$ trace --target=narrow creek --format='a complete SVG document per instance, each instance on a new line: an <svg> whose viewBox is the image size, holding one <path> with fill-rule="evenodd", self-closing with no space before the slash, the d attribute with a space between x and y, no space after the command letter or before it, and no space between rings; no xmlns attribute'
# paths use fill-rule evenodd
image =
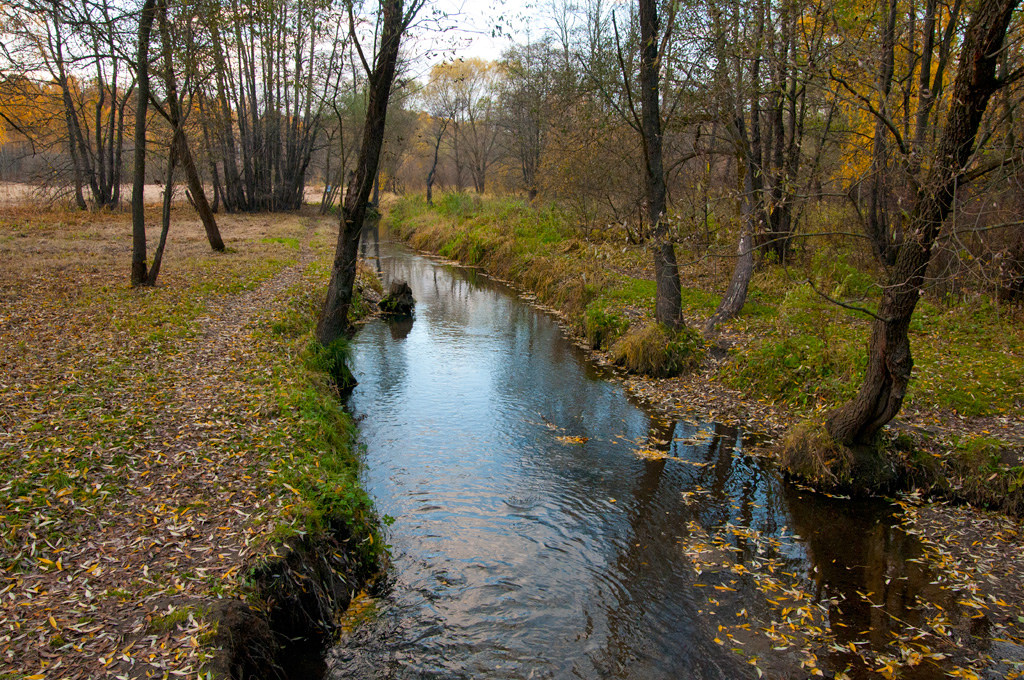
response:
<svg viewBox="0 0 1024 680"><path fill-rule="evenodd" d="M355 337L353 367L359 384L348 401L366 448L364 480L381 514L395 518L387 533L394 558L388 586L327 657L329 678L757 678L752 656L768 671L798 664L798 657L756 640L723 641L721 629L757 615L765 596L745 574L764 562L837 602L827 612L840 644L889 642L895 616L913 623L913 604L930 580L915 561L916 543L892 525L893 506L822 497L785 484L744 451L744 434L713 423L664 422L627 397L626 391L563 337L556 323L477 271L440 264L385 242L379 260L384 280L407 279L418 302L414 322L371 322ZM731 570L701 567L702 558L717 551L730 555ZM851 661L839 650L819 666L843 670ZM714 547L693 548L702 531L722 537Z"/></svg>

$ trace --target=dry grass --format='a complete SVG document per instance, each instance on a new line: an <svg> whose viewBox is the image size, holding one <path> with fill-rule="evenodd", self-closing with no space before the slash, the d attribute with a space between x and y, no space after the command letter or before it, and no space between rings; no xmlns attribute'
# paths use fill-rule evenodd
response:
<svg viewBox="0 0 1024 680"><path fill-rule="evenodd" d="M660 323L649 323L642 326L632 328L612 346L610 354L614 363L625 368L632 373L657 378L664 378L678 375L699 365L702 345L693 334L670 334Z"/></svg>
<svg viewBox="0 0 1024 680"><path fill-rule="evenodd" d="M823 423L812 421L806 421L793 426L787 433L778 454L779 465L786 472L819 488L826 489L844 489L851 483L854 464L854 453L835 441L827 431Z"/></svg>

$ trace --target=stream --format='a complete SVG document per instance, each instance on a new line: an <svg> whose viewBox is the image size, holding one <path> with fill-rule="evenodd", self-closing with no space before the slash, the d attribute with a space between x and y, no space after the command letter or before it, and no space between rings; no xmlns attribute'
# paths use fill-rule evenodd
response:
<svg viewBox="0 0 1024 680"><path fill-rule="evenodd" d="M384 281L408 280L417 302L415 319L397 323L373 320L353 340L353 370L359 383L349 399L365 449L364 482L381 514L394 518L387 534L394 558L386 588L359 607L363 614L326 658L329 678L758 678L756 663L771 677L787 677L801 657L757 639L723 642L722 628L766 612L765 596L745 572L770 561L784 577L809 584L824 602L839 644L884 645L899 620L914 622L916 598L926 596L931 578L914 559L921 548L894 525L895 507L883 502L857 502L810 493L785 483L758 460L745 455L744 433L713 423L662 420L628 397L623 387L564 337L556 322L477 270L436 263L396 244L382 243L378 262ZM840 651L817 661L827 672L851 666L851 656ZM703 558L720 552L729 555L730 570L701 566ZM942 677L937 667L922 668L904 677Z"/></svg>

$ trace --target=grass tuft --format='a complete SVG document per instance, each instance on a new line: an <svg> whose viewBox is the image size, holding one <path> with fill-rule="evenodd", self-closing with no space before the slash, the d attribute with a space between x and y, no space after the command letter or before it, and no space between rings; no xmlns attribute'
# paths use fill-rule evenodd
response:
<svg viewBox="0 0 1024 680"><path fill-rule="evenodd" d="M612 361L632 372L658 378L671 377L692 369L700 364L704 345L699 334L693 331L684 330L677 333L669 332L662 324L652 323L629 331L611 347Z"/></svg>

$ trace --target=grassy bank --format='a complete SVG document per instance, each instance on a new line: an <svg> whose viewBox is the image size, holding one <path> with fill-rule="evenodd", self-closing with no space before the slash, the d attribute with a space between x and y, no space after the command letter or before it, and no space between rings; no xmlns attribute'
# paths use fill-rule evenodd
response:
<svg viewBox="0 0 1024 680"><path fill-rule="evenodd" d="M334 221L298 216L219 216L229 253L210 253L201 226L189 211L176 212L160 286L132 291L127 284L130 227L127 214L51 213L12 208L0 216L0 381L0 561L5 569L0 587L0 677L78 678L183 674L195 676L210 665L224 636L226 602L271 622L284 604L299 602L286 584L310 576L285 557L298 551L329 547L334 552L322 561L344 581L335 606L373 569L382 547L370 502L358 484L352 424L323 375L323 355L310 349L309 335L332 254Z"/></svg>
<svg viewBox="0 0 1024 680"><path fill-rule="evenodd" d="M517 199L481 199L465 194L446 194L430 207L418 196L399 199L387 214L387 228L417 248L475 265L536 295L540 302L559 311L572 331L625 368L657 377L682 371L675 381L630 379L630 384L642 395L671 409L684 400L736 397L739 402L706 414L713 416L729 407L774 433L801 419L813 419L854 394L863 376L870 317L827 302L815 289L871 310L880 294L869 257L836 239L800 246L790 267L764 266L756 272L743 313L722 328L721 342L729 348L726 361L710 361L705 354L702 370L692 370L703 348L695 334L673 337L652 332L655 286L647 252L613 231L584 238L563 212L552 206L533 207ZM1024 383L1024 334L1021 309L996 309L986 296L954 300L923 299L910 330L916 369L898 426L913 435L901 462L917 482L952 496L1017 512L1024 510L1021 492L1024 400L1019 386ZM731 259L719 260L680 248L683 308L689 325L697 328L714 310L731 272ZM821 214L817 220L842 219L842 215Z"/></svg>

